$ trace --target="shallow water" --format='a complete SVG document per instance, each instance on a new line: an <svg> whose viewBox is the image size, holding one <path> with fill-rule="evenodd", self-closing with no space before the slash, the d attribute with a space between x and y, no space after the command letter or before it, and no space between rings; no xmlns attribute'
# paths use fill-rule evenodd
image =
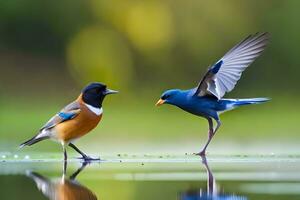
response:
<svg viewBox="0 0 300 200"><path fill-rule="evenodd" d="M71 159L66 165L55 155L46 160L42 159L43 155L16 155L3 153L0 157L0 191L0 200L29 199L77 199L142 200L163 200L174 199L178 200L227 199L237 200L256 199L300 199L300 157L296 155L282 156L243 156L239 155L233 156L208 156L207 159L191 155L125 155L103 156L104 161L85 164L76 159ZM64 166L67 170L64 175Z"/></svg>

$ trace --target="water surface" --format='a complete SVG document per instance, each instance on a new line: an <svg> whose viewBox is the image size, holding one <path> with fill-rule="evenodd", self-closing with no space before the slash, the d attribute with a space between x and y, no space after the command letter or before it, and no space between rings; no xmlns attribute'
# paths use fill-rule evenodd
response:
<svg viewBox="0 0 300 200"><path fill-rule="evenodd" d="M66 164L57 156L53 156L46 160L41 158L44 156L8 155L1 157L0 170L1 200L30 199L76 199L139 200L167 200L171 200L233 199L237 200L258 199L300 199L300 156L239 156L209 156L205 159L191 155L123 155L105 156L103 162L89 163L83 163L76 159L72 159Z"/></svg>

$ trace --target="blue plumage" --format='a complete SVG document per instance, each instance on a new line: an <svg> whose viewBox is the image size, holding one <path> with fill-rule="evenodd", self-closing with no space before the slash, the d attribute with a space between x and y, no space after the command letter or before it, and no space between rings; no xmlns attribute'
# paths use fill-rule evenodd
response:
<svg viewBox="0 0 300 200"><path fill-rule="evenodd" d="M69 113L65 112L59 112L58 115L60 117L64 120L63 121L69 120L75 117L76 115L76 113L70 112Z"/></svg>
<svg viewBox="0 0 300 200"><path fill-rule="evenodd" d="M221 113L231 110L240 106L252 104L257 104L265 102L269 100L268 98L233 99L226 99L222 98L225 94L233 90L243 71L262 53L266 46L268 39L268 33L257 34L249 36L243 40L226 53L222 58L209 68L204 76L196 88L185 90L174 89L164 92L156 105L169 104L176 106L192 114L206 118L208 121L209 126L208 139L203 149L196 155L205 155L206 148L217 131L221 124L219 117ZM217 124L215 129L213 125L213 118Z"/></svg>
<svg viewBox="0 0 300 200"><path fill-rule="evenodd" d="M206 117L210 117L216 120L219 120L219 114L238 107L243 105L256 104L262 103L268 101L268 98L263 98L241 99L221 99L219 100L213 97L209 96L197 96L193 95L196 89L184 90L173 89L167 91L163 93L162 98L165 104L170 104L178 107L188 112L198 116ZM165 99L164 101L164 97L168 97Z"/></svg>
<svg viewBox="0 0 300 200"><path fill-rule="evenodd" d="M223 63L223 61L221 60L218 62L210 69L212 73L216 74L219 70L221 66Z"/></svg>

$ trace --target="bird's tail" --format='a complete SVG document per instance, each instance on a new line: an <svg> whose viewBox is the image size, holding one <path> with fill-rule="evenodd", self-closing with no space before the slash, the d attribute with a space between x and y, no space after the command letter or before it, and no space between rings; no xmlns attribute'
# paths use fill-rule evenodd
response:
<svg viewBox="0 0 300 200"><path fill-rule="evenodd" d="M269 98L250 98L248 99L224 99L220 100L220 103L224 106L222 107L224 108L217 112L220 114L221 114L227 111L229 111L236 108L240 106L254 104L258 104L266 102L270 100Z"/></svg>
<svg viewBox="0 0 300 200"><path fill-rule="evenodd" d="M37 134L37 135L26 141L21 144L20 144L19 148L23 148L25 146L30 146L36 143L46 139L51 138L47 135Z"/></svg>
<svg viewBox="0 0 300 200"><path fill-rule="evenodd" d="M234 107L245 105L254 104L258 104L266 102L270 100L269 98L252 98L248 99L237 99L232 102Z"/></svg>

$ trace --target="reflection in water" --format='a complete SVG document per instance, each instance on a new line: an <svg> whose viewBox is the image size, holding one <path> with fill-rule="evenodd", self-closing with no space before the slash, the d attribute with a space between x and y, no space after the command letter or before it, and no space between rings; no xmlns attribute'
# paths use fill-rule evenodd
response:
<svg viewBox="0 0 300 200"><path fill-rule="evenodd" d="M235 194L226 194L223 192L218 192L217 186L216 185L216 181L211 170L210 169L205 156L201 156L202 160L202 164L203 164L207 172L207 191L205 192L203 192L202 188L193 190L189 190L182 194L181 196L181 200L247 200L247 197L234 195Z"/></svg>
<svg viewBox="0 0 300 200"><path fill-rule="evenodd" d="M47 197L51 200L96 200L97 198L95 194L87 188L79 183L75 180L76 176L83 170L88 163L86 162L82 163L82 166L68 178L66 178L66 174L67 162L64 162L64 168L62 178L59 180L52 180L45 177L35 172L28 172L27 175L29 177L35 182L39 190Z"/></svg>

